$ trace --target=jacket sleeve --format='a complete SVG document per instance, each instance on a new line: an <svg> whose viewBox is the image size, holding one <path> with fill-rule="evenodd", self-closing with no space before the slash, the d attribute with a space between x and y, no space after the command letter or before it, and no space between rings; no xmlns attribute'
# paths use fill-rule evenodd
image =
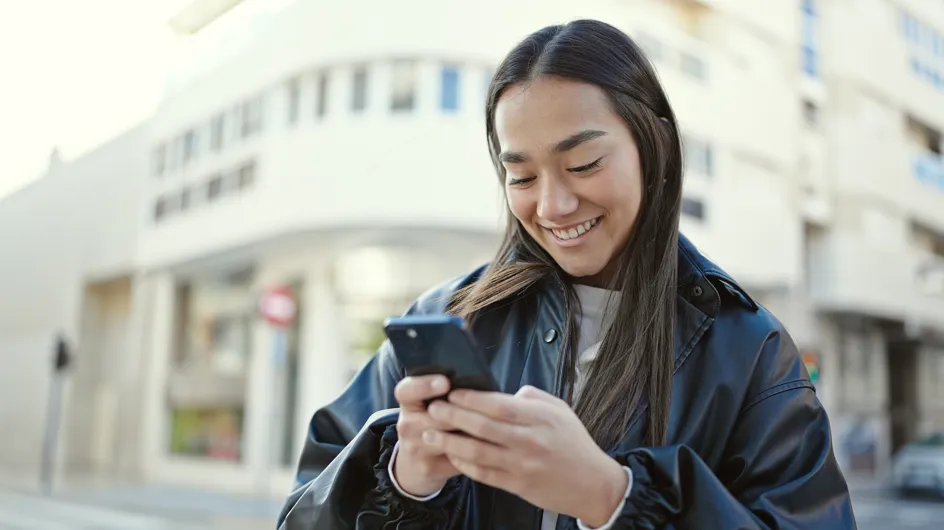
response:
<svg viewBox="0 0 944 530"><path fill-rule="evenodd" d="M396 424L398 416L393 391L402 374L388 342L384 343L377 355L362 369L338 399L314 413L300 459L295 486L284 505L278 520L278 528L284 530L385 529L431 529L448 528L459 494L460 480L456 478L450 480L438 497L426 502L413 501L397 494L386 471L397 437Z"/></svg>
<svg viewBox="0 0 944 530"><path fill-rule="evenodd" d="M634 472L634 486L614 528L653 529L669 526L679 529L711 527L729 530L780 529L856 529L847 486L833 453L828 418L816 395L793 342L785 332L775 332L765 341L758 366L761 372L753 377L763 383L744 403L726 446L725 456L715 472L689 446L671 446L634 450L621 459Z"/></svg>

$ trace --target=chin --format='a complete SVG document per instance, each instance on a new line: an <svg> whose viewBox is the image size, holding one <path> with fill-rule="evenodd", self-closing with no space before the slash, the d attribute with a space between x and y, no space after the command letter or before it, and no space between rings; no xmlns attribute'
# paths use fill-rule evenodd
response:
<svg viewBox="0 0 944 530"><path fill-rule="evenodd" d="M601 265L592 263L564 263L558 262L558 264L569 276L576 278L585 278L599 275L603 271L605 264Z"/></svg>

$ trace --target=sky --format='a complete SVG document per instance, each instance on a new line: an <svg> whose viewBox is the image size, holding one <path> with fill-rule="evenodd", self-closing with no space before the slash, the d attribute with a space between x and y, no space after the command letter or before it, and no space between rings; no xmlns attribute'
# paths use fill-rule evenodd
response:
<svg viewBox="0 0 944 530"><path fill-rule="evenodd" d="M43 173L53 148L57 146L64 159L74 158L144 119L152 112L160 97L164 72L173 40L165 21L188 0L0 0L0 62L4 74L0 92L0 197L5 196Z"/></svg>

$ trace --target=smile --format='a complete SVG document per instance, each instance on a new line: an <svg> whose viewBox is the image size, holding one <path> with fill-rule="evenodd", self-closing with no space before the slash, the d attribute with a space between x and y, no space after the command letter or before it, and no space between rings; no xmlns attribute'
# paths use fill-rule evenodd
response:
<svg viewBox="0 0 944 530"><path fill-rule="evenodd" d="M555 229L543 227L549 232L560 242L573 243L581 239L595 227L603 217L601 216L577 225L564 229Z"/></svg>

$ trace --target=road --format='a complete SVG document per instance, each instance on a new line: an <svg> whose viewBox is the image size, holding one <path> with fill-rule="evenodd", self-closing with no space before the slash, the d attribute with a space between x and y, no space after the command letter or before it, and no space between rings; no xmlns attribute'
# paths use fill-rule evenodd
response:
<svg viewBox="0 0 944 530"><path fill-rule="evenodd" d="M156 516L130 513L107 508L81 504L55 499L50 499L34 495L4 492L0 492L0 529L7 530L209 530L204 528L183 525L182 522Z"/></svg>
<svg viewBox="0 0 944 530"><path fill-rule="evenodd" d="M940 530L944 525L944 500L899 499L886 496L860 496L854 499L854 508L859 530Z"/></svg>
<svg viewBox="0 0 944 530"><path fill-rule="evenodd" d="M146 512L95 503L88 503L62 498L49 498L28 494L0 492L0 529L5 530L218 530L222 529L233 530L273 528L257 519L252 520L249 516L240 516L237 509L232 510L233 517L227 519L184 516L180 512L152 510ZM875 494L856 496L854 504L859 530L940 530L944 515L944 501L924 500L903 500Z"/></svg>

